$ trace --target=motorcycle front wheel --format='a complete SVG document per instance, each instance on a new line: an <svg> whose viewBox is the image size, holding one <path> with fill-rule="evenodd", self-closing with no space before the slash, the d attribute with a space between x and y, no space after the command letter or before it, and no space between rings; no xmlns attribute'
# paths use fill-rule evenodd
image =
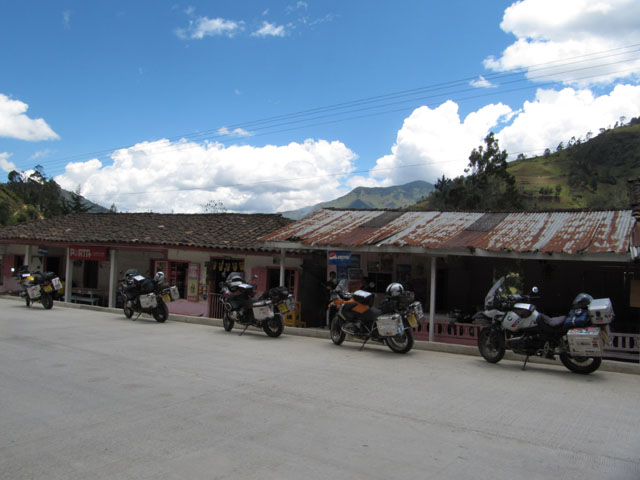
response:
<svg viewBox="0 0 640 480"><path fill-rule="evenodd" d="M162 302L158 304L158 306L153 310L152 314L156 321L160 323L162 323L166 321L169 315L168 308L164 302Z"/></svg>
<svg viewBox="0 0 640 480"><path fill-rule="evenodd" d="M403 354L409 352L412 348L414 344L414 339L412 331L408 329L405 329L402 334L397 335L390 337L386 337L385 341L388 347L394 352Z"/></svg>
<svg viewBox="0 0 640 480"><path fill-rule="evenodd" d="M46 293L42 293L41 298L41 300L40 298L42 304L45 309L51 309L53 306L53 299L50 295Z"/></svg>
<svg viewBox="0 0 640 480"><path fill-rule="evenodd" d="M25 297L26 306L29 307L31 306L31 303L30 298L27 294Z"/></svg>
<svg viewBox="0 0 640 480"><path fill-rule="evenodd" d="M263 321L263 328L266 334L271 337L277 337L281 335L284 329L284 322L282 317L280 314L276 314L273 318Z"/></svg>
<svg viewBox="0 0 640 480"><path fill-rule="evenodd" d="M124 310L124 314L126 318L130 318L133 316L134 312L132 308L128 307L125 306L123 310Z"/></svg>
<svg viewBox="0 0 640 480"><path fill-rule="evenodd" d="M223 326L224 330L228 332L232 330L233 327L235 322L229 317L229 313L228 312L224 312L223 319Z"/></svg>
<svg viewBox="0 0 640 480"><path fill-rule="evenodd" d="M478 348L483 358L490 363L497 363L505 356L505 350L503 337L501 332L498 328L484 327L480 332L478 336Z"/></svg>
<svg viewBox="0 0 640 480"><path fill-rule="evenodd" d="M342 328L345 322L340 317L336 315L330 323L331 327L330 332L331 338L334 344L340 345L344 342L346 335Z"/></svg>
<svg viewBox="0 0 640 480"><path fill-rule="evenodd" d="M600 357L574 357L566 353L560 353L560 360L566 368L575 373L584 374L589 374L597 370L600 366L602 361Z"/></svg>

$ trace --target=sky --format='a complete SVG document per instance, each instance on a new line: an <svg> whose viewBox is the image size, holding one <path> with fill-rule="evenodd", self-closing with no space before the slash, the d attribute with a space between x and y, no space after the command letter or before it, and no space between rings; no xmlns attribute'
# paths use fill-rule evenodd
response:
<svg viewBox="0 0 640 480"><path fill-rule="evenodd" d="M513 161L518 155L535 156L573 138L584 138L640 115L640 3L636 0L552 0L427 2L423 0L369 1L360 0L220 1L1 1L0 8L0 176L15 170L28 173L38 164L62 186L106 207L114 205L118 211L200 213L212 204L229 212L270 213L297 209L341 196L358 186L392 186L419 180L431 182L464 174L471 151L492 131Z"/></svg>

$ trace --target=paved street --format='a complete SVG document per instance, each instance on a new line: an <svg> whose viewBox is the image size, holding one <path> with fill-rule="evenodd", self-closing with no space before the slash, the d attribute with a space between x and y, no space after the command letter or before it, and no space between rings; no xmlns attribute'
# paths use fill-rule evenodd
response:
<svg viewBox="0 0 640 480"><path fill-rule="evenodd" d="M29 309L20 302L0 298L0 479L368 479L640 479L640 377L605 371L582 377L560 367L532 364L521 372L521 363L505 361L493 366L480 358L425 351L396 355L385 347L370 345L361 352L353 342L336 348L329 340L286 335L274 340L261 333L226 333L222 328L168 321L164 325L145 319L134 322L119 315L56 306L47 312L39 304Z"/></svg>

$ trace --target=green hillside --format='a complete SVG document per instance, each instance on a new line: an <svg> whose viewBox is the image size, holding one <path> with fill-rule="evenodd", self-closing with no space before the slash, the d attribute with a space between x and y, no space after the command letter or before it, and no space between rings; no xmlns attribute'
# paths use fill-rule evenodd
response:
<svg viewBox="0 0 640 480"><path fill-rule="evenodd" d="M515 177L527 210L619 208L628 208L627 179L640 177L640 123L606 131L588 141L577 143L545 156L513 161L509 165L508 171Z"/></svg>
<svg viewBox="0 0 640 480"><path fill-rule="evenodd" d="M355 209L399 209L407 207L425 198L433 189L433 185L427 182L418 180L407 184L389 187L358 187L347 194L331 201L322 203L294 211L282 212L283 216L296 220L305 217L313 211L322 208Z"/></svg>

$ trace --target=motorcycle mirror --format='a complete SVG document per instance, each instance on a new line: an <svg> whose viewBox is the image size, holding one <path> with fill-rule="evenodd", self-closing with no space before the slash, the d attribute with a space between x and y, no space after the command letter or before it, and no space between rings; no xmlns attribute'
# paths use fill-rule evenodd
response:
<svg viewBox="0 0 640 480"><path fill-rule="evenodd" d="M538 294L539 292L539 290L537 286L534 286L532 289L532 293L534 294Z"/></svg>

